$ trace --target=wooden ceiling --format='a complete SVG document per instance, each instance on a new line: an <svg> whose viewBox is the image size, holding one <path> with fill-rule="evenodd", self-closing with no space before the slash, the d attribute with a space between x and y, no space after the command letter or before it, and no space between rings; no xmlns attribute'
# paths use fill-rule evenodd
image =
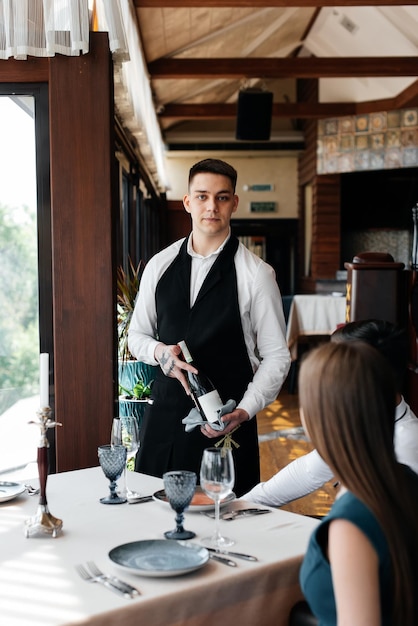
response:
<svg viewBox="0 0 418 626"><path fill-rule="evenodd" d="M270 0L133 0L145 59L147 64L156 111L164 139L169 143L180 137L194 141L223 136L233 142L239 90L253 87L273 91L272 134L285 134L294 130L297 119L314 119L418 106L418 8L415 2L344 0L335 5L330 0L323 0L320 6L312 0L275 1ZM297 82L301 79L319 79L319 102L308 103L297 101Z"/></svg>

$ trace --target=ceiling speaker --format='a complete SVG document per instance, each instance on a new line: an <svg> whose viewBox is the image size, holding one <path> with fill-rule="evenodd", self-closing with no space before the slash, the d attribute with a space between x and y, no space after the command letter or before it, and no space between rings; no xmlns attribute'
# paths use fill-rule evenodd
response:
<svg viewBox="0 0 418 626"><path fill-rule="evenodd" d="M270 139L272 115L273 93L265 91L248 89L239 92L237 108L236 139L241 140L255 140L262 141Z"/></svg>

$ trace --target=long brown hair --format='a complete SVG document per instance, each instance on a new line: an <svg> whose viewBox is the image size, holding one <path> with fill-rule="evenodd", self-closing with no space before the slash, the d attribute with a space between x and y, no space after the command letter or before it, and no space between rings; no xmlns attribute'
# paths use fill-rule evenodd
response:
<svg viewBox="0 0 418 626"><path fill-rule="evenodd" d="M401 626L416 626L418 622L418 600L416 594L418 583L418 479L408 473L396 460L393 443L396 397L396 388L393 373L386 359L373 347L363 342L353 342L346 343L327 343L310 352L302 363L299 378L299 399L305 425L311 440L320 455L333 470L337 478L374 513L386 537L392 561L394 588L394 611L392 623Z"/></svg>

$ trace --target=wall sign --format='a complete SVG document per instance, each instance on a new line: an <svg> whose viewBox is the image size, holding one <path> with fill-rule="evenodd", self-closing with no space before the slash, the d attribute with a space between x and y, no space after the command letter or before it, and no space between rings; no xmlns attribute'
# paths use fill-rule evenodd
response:
<svg viewBox="0 0 418 626"><path fill-rule="evenodd" d="M251 202L250 205L250 212L258 213L263 212L275 212L276 210L277 203L275 202Z"/></svg>
<svg viewBox="0 0 418 626"><path fill-rule="evenodd" d="M255 184L251 185L244 185L243 189L245 190L243 191L254 191L259 192L274 191L274 185L272 184Z"/></svg>

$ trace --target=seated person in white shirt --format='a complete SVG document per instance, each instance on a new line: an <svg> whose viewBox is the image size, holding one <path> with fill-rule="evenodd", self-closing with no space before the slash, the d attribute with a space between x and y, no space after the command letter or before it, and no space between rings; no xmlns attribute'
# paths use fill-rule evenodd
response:
<svg viewBox="0 0 418 626"><path fill-rule="evenodd" d="M398 461L409 466L418 474L418 420L401 394L407 369L408 342L405 330L387 321L374 319L348 323L335 331L330 340L334 342L361 340L373 346L387 358L393 369L396 378L398 393L398 403L396 408L394 445ZM268 480L258 484L241 498L260 504L271 506L281 506L315 491L333 477L333 472L314 449L313 451L294 460Z"/></svg>

